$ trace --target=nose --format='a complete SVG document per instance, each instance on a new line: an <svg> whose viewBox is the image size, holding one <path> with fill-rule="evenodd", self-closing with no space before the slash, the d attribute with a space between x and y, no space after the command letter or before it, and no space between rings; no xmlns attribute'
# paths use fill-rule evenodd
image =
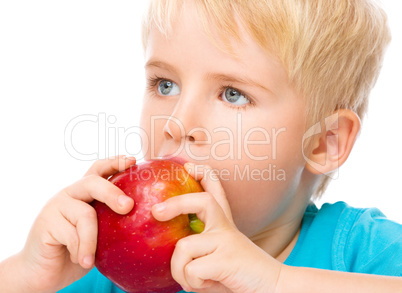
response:
<svg viewBox="0 0 402 293"><path fill-rule="evenodd" d="M164 134L167 139L172 139L177 142L181 142L184 141L194 143L205 141L208 137L208 133L202 123L203 117L202 105L194 101L194 97L185 96L184 93L182 93L176 104L172 113L164 126L163 130Z"/></svg>

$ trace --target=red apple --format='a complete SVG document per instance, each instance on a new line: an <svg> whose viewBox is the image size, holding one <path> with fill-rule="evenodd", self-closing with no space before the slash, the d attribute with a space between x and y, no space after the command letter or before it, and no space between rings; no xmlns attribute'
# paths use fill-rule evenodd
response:
<svg viewBox="0 0 402 293"><path fill-rule="evenodd" d="M189 226L194 224L196 230L203 230L202 222L193 215L181 215L167 222L159 222L151 215L151 209L153 205L174 196L182 194L203 191L201 185L187 173L182 165L169 160L155 160L153 161L146 161L133 166L125 171L112 176L109 180L117 186L128 196L133 197L135 204L133 210L126 215L120 215L114 212L103 203L96 201L92 204L97 212L98 222L98 238L95 265L100 272L123 290L127 292L177 292L182 289L172 278L170 268L170 261L176 244L178 240L196 232Z"/></svg>

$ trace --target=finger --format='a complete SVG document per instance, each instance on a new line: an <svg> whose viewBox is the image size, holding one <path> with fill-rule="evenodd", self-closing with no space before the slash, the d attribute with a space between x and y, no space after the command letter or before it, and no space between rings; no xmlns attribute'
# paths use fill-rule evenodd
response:
<svg viewBox="0 0 402 293"><path fill-rule="evenodd" d="M44 243L51 246L64 245L67 249L70 255L70 259L72 263L78 264L78 258L79 238L75 227L59 212L52 217L52 222L48 229L50 237L50 239L45 239Z"/></svg>
<svg viewBox="0 0 402 293"><path fill-rule="evenodd" d="M65 218L76 228L76 232L78 236L79 241L78 248L78 255L77 255L79 263L83 268L90 268L93 266L97 240L97 232L98 228L97 223L97 217L96 212L93 207L81 201L72 199L69 203L65 204L60 207L60 211Z"/></svg>
<svg viewBox="0 0 402 293"><path fill-rule="evenodd" d="M204 280L204 281L201 287L196 289L194 288L192 289L193 293L195 291L197 291L197 293L201 293L220 292L233 292L227 289L227 288L219 282L214 281L210 280Z"/></svg>
<svg viewBox="0 0 402 293"><path fill-rule="evenodd" d="M214 196L216 200L223 210L229 220L233 223L233 220L230 207L228 202L223 188L219 179L218 172L207 165L196 165L192 163L186 163L184 166L187 172L192 176L198 181L200 182L205 191L209 192Z"/></svg>
<svg viewBox="0 0 402 293"><path fill-rule="evenodd" d="M220 279L224 279L226 276L222 274L223 271L220 264L223 260L217 260L212 256L206 256L199 258L195 259L187 264L184 268L184 277L189 287L195 291L200 292L202 291L198 289L202 289L209 288L207 289L212 290L208 292L222 292L221 290L225 286L214 280ZM211 267L211 263L216 264ZM216 289L220 288L220 290ZM211 289L214 288L214 290Z"/></svg>
<svg viewBox="0 0 402 293"><path fill-rule="evenodd" d="M172 219L177 216L183 214L196 214L199 219L205 224L205 231L213 228L217 228L231 223L226 217L222 209L212 195L207 192L203 192L201 193L191 193L173 197L170 198L161 203L157 204L152 207L152 213L155 218L160 221L166 221Z"/></svg>
<svg viewBox="0 0 402 293"><path fill-rule="evenodd" d="M119 156L97 161L94 163L86 173L85 176L92 175L97 175L107 179L108 178L118 172L124 171L126 169L136 164L136 159L131 156L127 156L121 155L123 156Z"/></svg>
<svg viewBox="0 0 402 293"><path fill-rule="evenodd" d="M63 194L75 199L77 199L89 203L95 200L102 202L109 206L114 212L121 214L125 214L132 210L134 203L133 199L125 195L121 189L120 189L112 183L103 178L96 175L91 175L84 177L80 180L64 189Z"/></svg>
<svg viewBox="0 0 402 293"><path fill-rule="evenodd" d="M171 270L173 278L184 288L188 288L191 286L187 281L185 273L185 269L188 264L195 258L201 257L209 254L213 252L216 248L214 242L210 241L207 235L202 236L199 234L195 234L187 237L183 238L177 242L175 249L172 256L171 263Z"/></svg>
<svg viewBox="0 0 402 293"><path fill-rule="evenodd" d="M187 288L197 289L197 293L201 289L219 286L216 283L226 278L227 269L223 269L224 264L222 262L220 257L218 259L215 252L220 248L216 247L220 240L221 234L216 234L207 234L203 235L197 234L181 239L177 244L172 257L172 269L182 274L179 278ZM215 264L211 267L211 263Z"/></svg>

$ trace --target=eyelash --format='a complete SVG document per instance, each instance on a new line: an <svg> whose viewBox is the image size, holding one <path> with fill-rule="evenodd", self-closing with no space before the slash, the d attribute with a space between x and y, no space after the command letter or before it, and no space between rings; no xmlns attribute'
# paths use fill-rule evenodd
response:
<svg viewBox="0 0 402 293"><path fill-rule="evenodd" d="M230 108L238 110L245 110L250 107L254 105L253 101L249 98L247 94L246 94L229 84L226 85L222 85L219 90L220 94L219 95L219 99L222 101L221 97L225 90L229 88L233 89L246 98L249 102L248 104L242 105L235 105L228 103L226 103ZM154 77L148 77L147 82L147 90L150 91L154 89L161 81L168 81L173 82L172 80L156 75L152 76Z"/></svg>
<svg viewBox="0 0 402 293"><path fill-rule="evenodd" d="M158 85L160 81L164 80L174 82L170 80L156 75L153 77L149 77L147 80L147 88L148 90L152 90Z"/></svg>

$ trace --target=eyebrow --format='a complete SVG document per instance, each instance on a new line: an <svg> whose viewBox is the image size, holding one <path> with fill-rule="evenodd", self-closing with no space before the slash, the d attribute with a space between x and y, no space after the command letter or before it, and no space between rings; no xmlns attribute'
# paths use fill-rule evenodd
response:
<svg viewBox="0 0 402 293"><path fill-rule="evenodd" d="M255 81L246 77L235 76L223 74L215 73L210 73L208 74L207 75L207 79L213 80L217 80L223 82L233 83L237 83L245 85L250 85L256 87L258 87L266 91L271 92L273 92L272 91Z"/></svg>
<svg viewBox="0 0 402 293"><path fill-rule="evenodd" d="M237 83L245 85L251 85L255 87L258 87L262 89L271 93L273 91L269 89L263 85L249 78L237 76L218 73L209 73L206 75L206 79L211 80L217 80L223 82L233 83ZM145 68L152 67L156 67L164 69L171 72L176 73L177 71L175 67L175 66L169 64L164 62L151 60L146 63Z"/></svg>
<svg viewBox="0 0 402 293"><path fill-rule="evenodd" d="M176 72L175 66L165 63L166 62L156 61L151 60L147 62L144 67L146 68L151 67L156 67L164 69L172 72Z"/></svg>

